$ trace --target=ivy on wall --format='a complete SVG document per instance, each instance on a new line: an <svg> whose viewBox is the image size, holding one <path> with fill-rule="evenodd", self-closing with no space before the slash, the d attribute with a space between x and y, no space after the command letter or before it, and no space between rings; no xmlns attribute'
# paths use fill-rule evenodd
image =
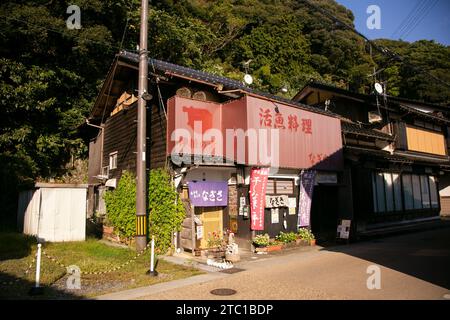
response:
<svg viewBox="0 0 450 320"><path fill-rule="evenodd" d="M136 206L136 181L134 175L127 171L124 171L115 190L105 192L104 198L107 212L107 223L114 227L115 232L122 237L133 237L135 234Z"/></svg>
<svg viewBox="0 0 450 320"><path fill-rule="evenodd" d="M180 231L182 222L185 216L185 210L177 192L173 187L171 182L171 178L167 170L161 169L155 169L150 171L149 177L148 200L148 211L149 215L148 234L155 237L155 245L157 253L165 254L172 245L172 236L173 232ZM135 236L136 202L136 183L135 176L128 171L124 171L116 189L111 191L107 191L104 196L107 213L107 223L114 227L115 232L120 236L129 238Z"/></svg>
<svg viewBox="0 0 450 320"><path fill-rule="evenodd" d="M155 236L155 245L161 253L165 253L172 245L171 241L173 232L181 230L181 225L185 217L185 210L179 195L172 185L169 173L164 169L155 169L150 172L148 193L149 203L148 207L149 213L149 234Z"/></svg>

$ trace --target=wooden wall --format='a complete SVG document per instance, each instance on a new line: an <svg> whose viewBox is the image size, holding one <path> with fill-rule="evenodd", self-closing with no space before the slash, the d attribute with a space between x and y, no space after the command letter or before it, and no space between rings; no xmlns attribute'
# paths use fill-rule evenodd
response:
<svg viewBox="0 0 450 320"><path fill-rule="evenodd" d="M407 125L406 127L408 148L409 150L439 155L446 155L446 146L444 136L442 133L429 131L430 130L421 129L417 128Z"/></svg>
<svg viewBox="0 0 450 320"><path fill-rule="evenodd" d="M122 171L125 170L135 172L136 168L136 157L137 109L137 104L126 110L123 110L106 120L105 127L105 134L103 156L103 166L108 166L110 153L118 151L117 164L117 169L110 169L110 178L120 178ZM166 121L164 113L158 106L152 106L150 111L147 112L147 136L149 137L147 141L147 168L155 168L165 166L166 160Z"/></svg>
<svg viewBox="0 0 450 320"><path fill-rule="evenodd" d="M151 105L151 112L148 112L147 121L147 134L149 138L147 146L147 152L150 152L150 156L146 158L148 160L147 167L152 169L155 168L164 167L166 163L166 117L163 109L158 105Z"/></svg>
<svg viewBox="0 0 450 320"><path fill-rule="evenodd" d="M117 169L110 170L110 178L120 178L123 170L127 170L135 172L136 168L136 142L137 124L135 121L137 117L137 108L134 106L127 110L123 110L106 120L104 134L103 166L109 166L109 154L118 151L117 162Z"/></svg>

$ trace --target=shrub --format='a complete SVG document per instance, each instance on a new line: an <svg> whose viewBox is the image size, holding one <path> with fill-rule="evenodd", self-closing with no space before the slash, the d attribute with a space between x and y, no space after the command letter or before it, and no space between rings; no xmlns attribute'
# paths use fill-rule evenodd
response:
<svg viewBox="0 0 450 320"><path fill-rule="evenodd" d="M289 243L294 242L296 241L297 235L296 234L292 232L288 233L280 232L280 233L276 238L276 240L285 244Z"/></svg>
<svg viewBox="0 0 450 320"><path fill-rule="evenodd" d="M127 171L124 171L116 189L111 191L107 191L104 196L107 214L107 223L113 226L115 231L121 236L128 237L133 237L135 233L136 205L136 183L134 175Z"/></svg>
<svg viewBox="0 0 450 320"><path fill-rule="evenodd" d="M311 231L309 229L305 228L300 228L297 234L299 239L303 240L310 241L315 239L315 237Z"/></svg>
<svg viewBox="0 0 450 320"><path fill-rule="evenodd" d="M149 236L155 236L155 245L159 253L164 254L172 245L171 241L173 232L180 231L181 229L181 225L185 217L185 210L182 202L177 192L172 185L169 173L164 169L154 169L150 171L148 195L149 203L148 209L149 211Z"/></svg>

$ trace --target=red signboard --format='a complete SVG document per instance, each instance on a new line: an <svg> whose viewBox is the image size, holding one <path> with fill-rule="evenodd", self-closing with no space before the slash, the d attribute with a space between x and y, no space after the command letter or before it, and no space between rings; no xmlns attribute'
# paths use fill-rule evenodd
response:
<svg viewBox="0 0 450 320"><path fill-rule="evenodd" d="M173 160L177 154L206 155L227 159L234 163L257 167L327 170L337 171L343 169L342 141L340 120L333 117L304 110L296 107L251 96L246 96L241 99L222 104L179 97L169 99L168 106L167 153Z"/></svg>
<svg viewBox="0 0 450 320"><path fill-rule="evenodd" d="M253 168L250 175L250 192L249 190L250 198L251 227L251 230L261 231L264 230L264 220L265 200L269 169L267 168L263 168L257 169Z"/></svg>

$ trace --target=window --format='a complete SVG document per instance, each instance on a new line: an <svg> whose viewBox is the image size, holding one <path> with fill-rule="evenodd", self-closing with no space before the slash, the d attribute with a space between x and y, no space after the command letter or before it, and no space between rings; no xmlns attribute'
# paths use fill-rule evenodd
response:
<svg viewBox="0 0 450 320"><path fill-rule="evenodd" d="M408 174L405 175L404 174L402 178L403 182L403 191L405 203L405 208L406 210L410 210L414 208L413 193L412 180L412 176Z"/></svg>
<svg viewBox="0 0 450 320"><path fill-rule="evenodd" d="M118 152L112 152L114 153L110 153L109 158L109 168L110 170L118 168L117 167L117 158Z"/></svg>
<svg viewBox="0 0 450 320"><path fill-rule="evenodd" d="M435 177L424 175L419 175L405 174L403 175L387 173L373 173L372 180L374 212L378 213L402 211L404 206L405 210L435 209L439 207L438 194Z"/></svg>
<svg viewBox="0 0 450 320"><path fill-rule="evenodd" d="M385 198L384 183L383 174L381 173L377 173L376 176L376 186L377 200L377 204L378 212L384 212L386 211L385 202Z"/></svg>
<svg viewBox="0 0 450 320"><path fill-rule="evenodd" d="M420 177L417 175L412 175L413 196L414 200L414 209L422 209L421 187L420 184Z"/></svg>
<svg viewBox="0 0 450 320"><path fill-rule="evenodd" d="M266 194L275 194L275 180L273 179L268 179L267 187L266 190Z"/></svg>
<svg viewBox="0 0 450 320"><path fill-rule="evenodd" d="M379 212L378 208L378 204L377 199L378 199L377 194L376 183L375 174L373 174L372 177L372 185L373 201L374 213Z"/></svg>
<svg viewBox="0 0 450 320"><path fill-rule="evenodd" d="M388 173L384 173L385 190L386 196L386 203L387 209L386 211L390 212L395 211L394 208L394 202L393 183L392 174Z"/></svg>
<svg viewBox="0 0 450 320"><path fill-rule="evenodd" d="M427 122L426 122L419 120L414 120L414 125L420 127L436 131L441 132L442 132L442 127L439 125Z"/></svg>
<svg viewBox="0 0 450 320"><path fill-rule="evenodd" d="M279 194L294 194L294 181L292 180L276 180L276 193Z"/></svg>
<svg viewBox="0 0 450 320"><path fill-rule="evenodd" d="M287 195L294 194L294 180L290 179L289 180L285 179L284 180L276 179L268 179L267 187L266 192L268 194L274 194Z"/></svg>
<svg viewBox="0 0 450 320"><path fill-rule="evenodd" d="M395 205L395 211L402 211L403 208L402 203L402 193L400 175L398 174L392 174L393 182L394 193Z"/></svg>
<svg viewBox="0 0 450 320"><path fill-rule="evenodd" d="M429 181L429 185L431 202L431 207L433 208L437 208L439 207L438 196L437 188L436 184L435 177L431 176L428 177Z"/></svg>
<svg viewBox="0 0 450 320"><path fill-rule="evenodd" d="M384 173L374 173L372 181L373 192L374 198L374 212L388 212L401 211L402 209L401 194L400 189L401 187L398 174Z"/></svg>
<svg viewBox="0 0 450 320"><path fill-rule="evenodd" d="M422 197L422 204L423 208L430 208L430 196L428 182L428 177L424 175L421 175L420 178L421 189Z"/></svg>

